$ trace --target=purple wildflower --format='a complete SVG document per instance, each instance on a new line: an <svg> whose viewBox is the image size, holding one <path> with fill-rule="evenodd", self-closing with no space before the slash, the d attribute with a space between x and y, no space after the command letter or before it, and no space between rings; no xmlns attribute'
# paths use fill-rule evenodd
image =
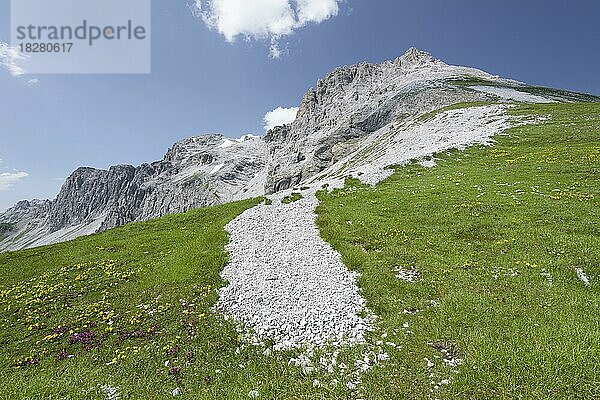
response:
<svg viewBox="0 0 600 400"><path fill-rule="evenodd" d="M56 357L57 361L61 361L67 358L68 357L68 353L64 350L61 350L57 355Z"/></svg>
<svg viewBox="0 0 600 400"><path fill-rule="evenodd" d="M73 344L80 343L84 345L89 345L93 344L96 338L96 336L94 332L82 332L80 333L74 333L70 335L68 340L70 344Z"/></svg>
<svg viewBox="0 0 600 400"><path fill-rule="evenodd" d="M166 351L166 356L171 357L175 356L178 354L179 348L178 346L174 346L167 350Z"/></svg>

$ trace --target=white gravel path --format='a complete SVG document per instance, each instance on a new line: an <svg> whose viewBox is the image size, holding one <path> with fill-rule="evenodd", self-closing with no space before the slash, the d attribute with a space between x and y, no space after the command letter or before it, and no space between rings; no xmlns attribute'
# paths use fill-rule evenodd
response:
<svg viewBox="0 0 600 400"><path fill-rule="evenodd" d="M253 341L258 343L266 339L274 340L276 350L301 347L305 345L347 344L363 342L370 325L367 319L360 316L365 311L365 300L361 297L356 282L357 274L349 271L344 265L339 254L323 241L315 224L315 211L318 201L314 189L302 191L303 199L289 204L282 204L280 200L287 192L274 197L272 205L260 205L245 212L225 226L230 235L230 244L226 247L230 254L230 262L221 274L230 284L220 290L217 308L254 332Z"/></svg>
<svg viewBox="0 0 600 400"><path fill-rule="evenodd" d="M365 303L356 284L357 274L349 271L344 265L339 254L323 241L315 224L315 208L319 204L315 194L325 180L315 180L309 189L302 192L304 198L288 205L280 203L283 197L290 194L290 190L273 196L273 205L263 204L246 211L226 226L231 238L227 249L230 254L230 262L220 275L230 283L220 290L217 308L240 324L243 329L252 332L251 340L256 344L272 339L275 350L312 346L362 343L374 317L365 308ZM343 175L354 175L366 183L376 184L394 172L386 166L405 163L412 159L418 159L453 148L461 148L474 144L491 144L491 137L504 131L514 120L506 114L506 106L493 105L444 112L425 122L411 121L401 127L376 133L370 138L363 150L369 155L351 169L345 169ZM343 179L327 180L330 189L343 186Z"/></svg>

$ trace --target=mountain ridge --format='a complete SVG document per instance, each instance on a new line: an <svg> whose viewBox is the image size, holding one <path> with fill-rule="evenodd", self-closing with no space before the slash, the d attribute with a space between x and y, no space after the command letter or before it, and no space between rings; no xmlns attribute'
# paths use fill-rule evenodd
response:
<svg viewBox="0 0 600 400"><path fill-rule="evenodd" d="M426 113L461 102L519 102L600 101L597 97L565 91L532 87L517 81L502 78L474 68L451 66L416 48L412 48L398 58L378 64L364 63L339 67L320 80L303 97L296 118L292 123L269 130L264 137L247 135L235 140L219 134L188 137L176 142L161 160L136 166L116 165L105 170L86 167L78 168L68 177L55 200L20 202L0 215L0 222L12 224L13 228L0 242L0 251L15 250L63 241L136 221L141 221L188 210L282 191L332 172L341 162L360 152L371 137L384 138L386 133ZM352 166L342 166L338 173L348 172Z"/></svg>

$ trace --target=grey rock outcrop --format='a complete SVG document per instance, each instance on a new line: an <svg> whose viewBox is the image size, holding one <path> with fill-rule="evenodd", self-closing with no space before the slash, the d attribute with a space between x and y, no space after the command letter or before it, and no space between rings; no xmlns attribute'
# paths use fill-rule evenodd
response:
<svg viewBox="0 0 600 400"><path fill-rule="evenodd" d="M71 239L83 235L105 230L131 222L151 219L166 215L254 196L262 194L266 176L267 155L266 146L262 139L250 135L237 140L231 140L221 135L207 135L185 139L175 144L166 154L163 160L139 166L123 165L114 166L107 170L85 167L79 168L68 177L54 201L44 201L20 202L0 216L0 222L11 223L13 228L0 244L1 250L10 250L37 246Z"/></svg>
<svg viewBox="0 0 600 400"><path fill-rule="evenodd" d="M453 67L433 58L430 54L411 48L405 54L395 60L377 64L364 63L339 68L317 83L316 87L308 91L303 99L295 121L287 126L268 133L267 140L272 143L271 152L272 162L269 169L266 191L271 193L288 188L315 175L350 154L358 148L362 139L392 122L409 118L458 102L489 100L490 95L448 83L448 79L468 76L493 80L499 79L479 70L461 67Z"/></svg>

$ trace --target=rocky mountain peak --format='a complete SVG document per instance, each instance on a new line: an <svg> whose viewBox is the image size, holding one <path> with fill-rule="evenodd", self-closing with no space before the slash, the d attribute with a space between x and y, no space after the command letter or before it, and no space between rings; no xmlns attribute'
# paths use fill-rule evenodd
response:
<svg viewBox="0 0 600 400"><path fill-rule="evenodd" d="M285 189L317 174L355 150L361 139L395 121L400 120L460 101L486 100L486 96L468 89L452 87L445 84L448 79L469 76L491 79L496 79L485 72L469 68L450 66L436 59L427 52L412 48L398 58L378 64L365 62L338 68L321 80L305 94L295 121L289 126L269 135L270 140L275 136L286 139L277 143L271 143L271 152L275 162L270 165L266 191L271 192Z"/></svg>
<svg viewBox="0 0 600 400"><path fill-rule="evenodd" d="M330 128L342 119L347 119L357 109L369 104L375 104L385 100L390 94L403 90L410 84L418 81L425 82L466 74L473 74L488 75L481 71L450 66L435 58L430 53L414 48L410 48L401 56L392 61L387 61L380 64L363 62L353 65L339 67L318 82L314 88L309 89L303 98L294 126L298 129L303 129L310 125L314 128Z"/></svg>
<svg viewBox="0 0 600 400"><path fill-rule="evenodd" d="M427 64L436 63L441 62L436 59L429 53L425 51L420 50L414 47L411 47L401 56L397 58L394 63L397 65L414 67L417 66L423 66Z"/></svg>

